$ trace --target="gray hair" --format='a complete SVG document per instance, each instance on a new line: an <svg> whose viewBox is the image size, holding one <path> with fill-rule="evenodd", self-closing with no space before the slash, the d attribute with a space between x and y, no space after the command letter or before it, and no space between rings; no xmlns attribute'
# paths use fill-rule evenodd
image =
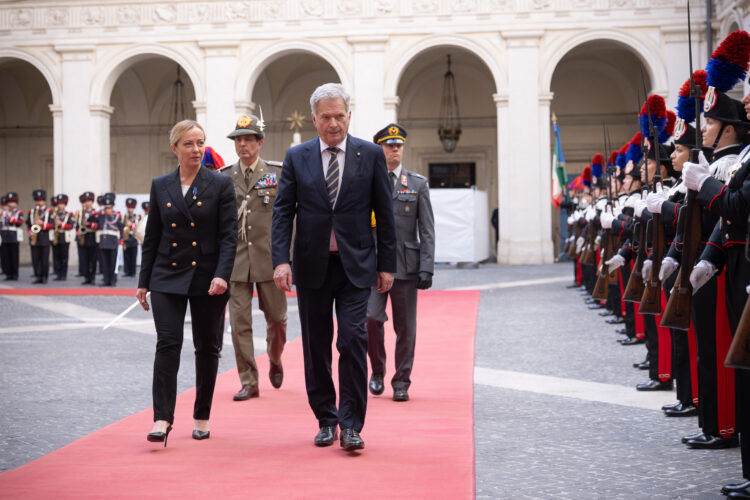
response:
<svg viewBox="0 0 750 500"><path fill-rule="evenodd" d="M317 115L317 106L320 101L326 99L341 99L344 101L347 113L350 111L350 97L342 85L338 83L327 83L321 85L315 89L310 98L310 106L313 114Z"/></svg>

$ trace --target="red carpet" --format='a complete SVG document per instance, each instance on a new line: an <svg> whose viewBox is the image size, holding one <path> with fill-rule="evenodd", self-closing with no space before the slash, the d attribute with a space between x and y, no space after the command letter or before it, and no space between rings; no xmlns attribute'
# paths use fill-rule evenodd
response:
<svg viewBox="0 0 750 500"><path fill-rule="evenodd" d="M134 298L136 293L136 289L123 288L101 287L92 287L88 288L0 288L0 295L29 296L129 296ZM287 297L296 297L296 291L286 292ZM257 290L254 294L257 298Z"/></svg>
<svg viewBox="0 0 750 500"><path fill-rule="evenodd" d="M178 395L175 425L166 450L144 440L153 422L151 409L139 412L21 467L0 475L0 498L389 498L431 498L462 499L474 497L473 400L473 358L479 292L420 291L417 344L410 403L393 403L389 383L383 396L369 398L367 418L362 434L367 447L361 454L347 454L336 445L318 449L311 443L318 426L306 401L300 339L288 344L285 354L285 382L281 390L272 389L267 379L268 360L265 355L258 360L261 377L261 398L244 402L231 402L232 395L239 387L235 370L227 371L218 378L212 413L211 438L204 442L191 440L193 389ZM394 336L391 329L387 331L388 369L392 375Z"/></svg>

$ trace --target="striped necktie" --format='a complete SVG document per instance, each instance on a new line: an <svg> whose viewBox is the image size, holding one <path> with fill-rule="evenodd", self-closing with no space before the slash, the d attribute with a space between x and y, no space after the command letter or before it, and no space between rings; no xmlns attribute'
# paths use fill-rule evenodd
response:
<svg viewBox="0 0 750 500"><path fill-rule="evenodd" d="M326 174L326 179L327 191L330 204L333 206L336 200L338 192L339 176L339 165L337 155L339 148L335 147L330 147L326 149L331 154Z"/></svg>

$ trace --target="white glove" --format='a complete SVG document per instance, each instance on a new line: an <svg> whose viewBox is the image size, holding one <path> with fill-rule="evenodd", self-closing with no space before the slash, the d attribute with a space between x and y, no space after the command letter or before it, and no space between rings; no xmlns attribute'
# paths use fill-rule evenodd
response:
<svg viewBox="0 0 750 500"><path fill-rule="evenodd" d="M601 199L595 204L595 208L600 211L603 211L606 206L607 203L607 199Z"/></svg>
<svg viewBox="0 0 750 500"><path fill-rule="evenodd" d="M710 280L718 270L710 261L702 260L697 263L690 274L690 281L693 287L693 294Z"/></svg>
<svg viewBox="0 0 750 500"><path fill-rule="evenodd" d="M615 218L622 214L622 206L618 206L614 208L613 213Z"/></svg>
<svg viewBox="0 0 750 500"><path fill-rule="evenodd" d="M603 259L605 251L603 248L601 250L600 248L599 258L602 259Z"/></svg>
<svg viewBox="0 0 750 500"><path fill-rule="evenodd" d="M646 203L646 202L642 200L638 200L635 204L635 216L640 217L643 211L643 210L647 208Z"/></svg>
<svg viewBox="0 0 750 500"><path fill-rule="evenodd" d="M580 253L582 248L585 241L584 237L580 235L576 241L576 253Z"/></svg>
<svg viewBox="0 0 750 500"><path fill-rule="evenodd" d="M688 189L699 191L706 179L710 177L709 165L701 150L699 157L699 163L686 162L683 164L682 177L684 183Z"/></svg>
<svg viewBox="0 0 750 500"><path fill-rule="evenodd" d="M667 200L667 198L661 190L657 190L659 191L649 193L646 199L646 204L647 208L651 213L656 214L660 214L663 202Z"/></svg>
<svg viewBox="0 0 750 500"><path fill-rule="evenodd" d="M612 225L612 223L615 217L611 214L607 212L605 212L601 214L600 219L601 224L604 229L611 229Z"/></svg>
<svg viewBox="0 0 750 500"><path fill-rule="evenodd" d="M600 246L601 242L601 236L599 235L597 235L595 239L594 246Z"/></svg>
<svg viewBox="0 0 750 500"><path fill-rule="evenodd" d="M592 209L588 209L590 210L587 210L585 218L586 218L586 221L591 221L594 219L596 215L596 211Z"/></svg>
<svg viewBox="0 0 750 500"><path fill-rule="evenodd" d="M567 219L567 224L569 225L573 224L574 220L575 220L573 215L570 215Z"/></svg>
<svg viewBox="0 0 750 500"><path fill-rule="evenodd" d="M642 273L643 281L646 282L650 277L653 264L654 263L650 260L645 260L642 266Z"/></svg>
<svg viewBox="0 0 750 500"><path fill-rule="evenodd" d="M618 254L604 263L608 265L608 272L611 273L619 268L625 264L625 258Z"/></svg>
<svg viewBox="0 0 750 500"><path fill-rule="evenodd" d="M659 276L660 281L664 281L672 275L679 267L679 265L677 261L671 257L667 256L662 261Z"/></svg>

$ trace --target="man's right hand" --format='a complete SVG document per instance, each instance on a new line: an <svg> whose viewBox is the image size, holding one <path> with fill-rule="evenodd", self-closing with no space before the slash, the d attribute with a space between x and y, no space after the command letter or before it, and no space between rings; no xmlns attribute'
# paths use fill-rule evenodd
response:
<svg viewBox="0 0 750 500"><path fill-rule="evenodd" d="M274 274L273 276L276 287L283 291L291 291L293 283L292 278L292 272L289 263L278 264L274 270Z"/></svg>

